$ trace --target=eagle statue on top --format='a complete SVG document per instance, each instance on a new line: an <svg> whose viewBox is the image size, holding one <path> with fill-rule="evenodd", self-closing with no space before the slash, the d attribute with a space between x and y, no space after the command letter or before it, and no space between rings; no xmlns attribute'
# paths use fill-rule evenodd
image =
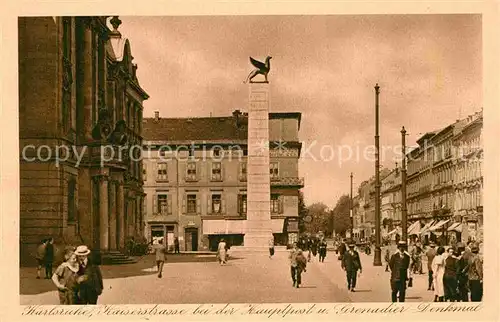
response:
<svg viewBox="0 0 500 322"><path fill-rule="evenodd" d="M270 61L272 58L271 56L267 56L266 60L265 58L265 63L258 61L250 57L250 60L251 64L257 68L252 71L251 71L244 82L245 84L249 82L252 83L252 79L258 75L260 74L264 76L265 78L265 83L269 83L268 82L267 76L270 70Z"/></svg>

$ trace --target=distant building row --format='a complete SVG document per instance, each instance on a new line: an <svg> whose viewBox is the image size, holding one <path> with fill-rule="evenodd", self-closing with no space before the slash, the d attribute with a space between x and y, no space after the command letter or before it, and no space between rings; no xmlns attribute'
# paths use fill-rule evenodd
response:
<svg viewBox="0 0 500 322"><path fill-rule="evenodd" d="M482 168L483 154L482 135L483 117L481 111L449 125L442 129L427 133L417 141L418 146L407 154L407 206L409 235L419 236L424 241L431 239L443 243L450 243L454 241L481 240L483 232L483 177ZM393 238L397 235L401 235L401 172L399 167L391 171L383 170L381 176L381 212L383 235ZM359 237L366 237L374 234L374 178L361 184L358 194L353 201L354 227Z"/></svg>

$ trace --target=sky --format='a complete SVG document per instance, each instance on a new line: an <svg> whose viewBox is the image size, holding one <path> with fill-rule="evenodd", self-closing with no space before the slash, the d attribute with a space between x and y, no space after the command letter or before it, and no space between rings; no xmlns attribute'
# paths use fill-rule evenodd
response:
<svg viewBox="0 0 500 322"><path fill-rule="evenodd" d="M482 24L480 15L325 15L321 16L222 16L162 17L119 17L123 22L119 29L123 36L129 39L139 81L150 97L144 104L144 117L152 117L157 109L162 117L229 116L234 109L248 110L248 87L242 82L253 68L249 61L249 55L262 61L269 55L273 57L269 77L271 95L270 112L301 112L302 116L299 138L303 145L298 174L305 179L304 193L306 205L321 201L332 209L341 194L349 194L350 172L353 176L354 192L361 182L373 176L375 169L373 150L375 130L375 83L380 85L380 128L381 165L393 169L401 149L401 127L405 126L407 146L412 147L418 138L426 132L442 128L482 108Z"/></svg>

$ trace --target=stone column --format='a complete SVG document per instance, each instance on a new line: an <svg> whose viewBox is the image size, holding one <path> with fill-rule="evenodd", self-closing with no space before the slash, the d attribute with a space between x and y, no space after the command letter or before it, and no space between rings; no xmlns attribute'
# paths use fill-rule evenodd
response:
<svg viewBox="0 0 500 322"><path fill-rule="evenodd" d="M109 246L111 250L117 250L117 218L116 195L116 181L111 181L109 189Z"/></svg>
<svg viewBox="0 0 500 322"><path fill-rule="evenodd" d="M83 100L82 104L83 108L83 115L81 120L83 127L83 131L82 135L85 142L93 139L91 135L93 123L94 93L93 89L94 85L93 80L94 65L93 54L93 30L91 17L83 26L83 41L84 41L82 54L82 59L81 82L81 86L83 94Z"/></svg>
<svg viewBox="0 0 500 322"><path fill-rule="evenodd" d="M122 250L125 246L125 226L124 219L125 215L124 210L124 205L125 201L124 190L123 182L118 183L117 204L117 219L118 247Z"/></svg>
<svg viewBox="0 0 500 322"><path fill-rule="evenodd" d="M244 237L244 244L245 248L259 248L266 249L268 245L269 240L272 236L270 205L270 184L269 161L269 83L250 83L248 118L248 154L247 177L247 214L246 229Z"/></svg>
<svg viewBox="0 0 500 322"><path fill-rule="evenodd" d="M99 186L99 195L100 209L99 213L100 219L99 217L100 246L100 250L105 251L109 249L109 225L108 206L109 208L108 199L108 178L105 176L101 176Z"/></svg>

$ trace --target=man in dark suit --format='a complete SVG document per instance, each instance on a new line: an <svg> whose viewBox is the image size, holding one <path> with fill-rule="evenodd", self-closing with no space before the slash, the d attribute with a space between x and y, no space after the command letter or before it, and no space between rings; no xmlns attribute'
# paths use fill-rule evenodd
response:
<svg viewBox="0 0 500 322"><path fill-rule="evenodd" d="M362 268L359 254L354 248L354 242L349 240L348 245L348 250L343 254L342 263L342 267L346 272L348 288L351 292L355 291L356 282L357 278L357 271L362 272Z"/></svg>
<svg viewBox="0 0 500 322"><path fill-rule="evenodd" d="M408 276L408 271L410 264L410 256L406 250L407 249L407 245L405 241L399 241L398 246L398 252L392 255L389 265L391 272L391 278L392 302L397 302L399 294L399 302L404 302L405 300L406 283Z"/></svg>
<svg viewBox="0 0 500 322"><path fill-rule="evenodd" d="M79 284L79 293L78 304L88 305L89 304L97 304L98 297L102 294L103 288L103 281L101 272L97 262L97 256L94 256L93 260L89 259L90 250L85 245L77 246L75 253L77 256L79 263L79 270L77 274L77 281Z"/></svg>

